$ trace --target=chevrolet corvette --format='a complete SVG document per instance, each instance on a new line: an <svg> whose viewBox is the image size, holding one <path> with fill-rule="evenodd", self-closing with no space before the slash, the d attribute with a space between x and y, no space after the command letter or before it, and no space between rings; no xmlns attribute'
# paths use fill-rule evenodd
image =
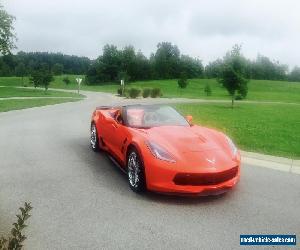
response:
<svg viewBox="0 0 300 250"><path fill-rule="evenodd" d="M240 176L240 155L239 151L231 139L221 132L193 124L191 116L184 117L173 108L166 105L127 105L129 106L114 107L102 106L96 108L92 115L90 130L91 134L90 141L92 150L97 151L102 150L107 152L110 157L127 175L130 188L136 192L141 192L146 190L177 195L215 195L223 193L231 189L238 183Z"/></svg>

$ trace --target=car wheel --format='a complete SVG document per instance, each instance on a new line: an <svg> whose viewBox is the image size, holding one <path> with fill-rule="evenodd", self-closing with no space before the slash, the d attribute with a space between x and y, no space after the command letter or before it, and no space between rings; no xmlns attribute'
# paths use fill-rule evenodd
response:
<svg viewBox="0 0 300 250"><path fill-rule="evenodd" d="M92 150L96 152L99 151L99 142L97 130L95 123L92 123L91 126L91 131L90 142Z"/></svg>
<svg viewBox="0 0 300 250"><path fill-rule="evenodd" d="M146 187L145 182L145 176L144 171L143 164L137 151L137 150L134 149L130 150L130 151L128 155L127 164L127 172L129 185L131 189L135 192L139 193L145 191Z"/></svg>

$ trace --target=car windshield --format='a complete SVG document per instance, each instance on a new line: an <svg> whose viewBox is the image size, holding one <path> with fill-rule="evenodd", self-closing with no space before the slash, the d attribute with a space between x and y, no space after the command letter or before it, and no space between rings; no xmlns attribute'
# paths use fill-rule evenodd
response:
<svg viewBox="0 0 300 250"><path fill-rule="evenodd" d="M179 114L176 110L169 106L157 106L159 105L147 106L148 105L142 106L127 106L125 110L126 110L126 122L128 126L133 127L144 128L148 128L156 126L189 126L189 124L184 117Z"/></svg>

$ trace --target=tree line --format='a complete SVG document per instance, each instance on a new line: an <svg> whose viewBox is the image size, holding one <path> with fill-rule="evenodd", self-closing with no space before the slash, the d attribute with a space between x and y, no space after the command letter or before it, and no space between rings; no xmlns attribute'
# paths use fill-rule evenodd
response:
<svg viewBox="0 0 300 250"><path fill-rule="evenodd" d="M218 59L209 63L204 67L200 59L181 54L177 46L167 42L158 43L156 52L151 54L148 59L141 51L136 51L133 46L127 46L122 49L118 49L115 45L104 45L103 52L96 60L91 60L86 57L82 57L66 55L59 53L37 52L18 52L16 55L8 54L0 56L0 76L30 76L34 72L39 69L41 65L46 65L54 75L69 74L79 74L86 75L87 84L96 84L108 82L116 82L122 79L129 81L160 79L176 79L184 76L184 78L219 78L224 64L224 58ZM249 79L268 80L277 80L300 81L300 67L295 67L289 72L288 66L272 60L265 56L259 55L254 61L243 57L245 68L245 77Z"/></svg>
<svg viewBox="0 0 300 250"><path fill-rule="evenodd" d="M72 56L59 53L37 52L28 52L30 53L22 52L18 52L16 55L8 54L0 57L0 76L29 76L43 64L46 64L54 75L69 74L85 74L90 66L92 62L89 58L85 57Z"/></svg>
<svg viewBox="0 0 300 250"><path fill-rule="evenodd" d="M94 84L108 82L113 82L121 79L125 79L130 81L156 79L196 78L219 78L223 69L226 59L226 54L223 58L210 62L207 66L203 67L201 60L185 55L181 55L180 51L177 46L167 42L158 43L156 52L152 53L149 58L145 57L141 51L136 52L133 46L128 46L119 50L115 45L105 45L103 49L103 54L98 57L88 70L87 75L87 83ZM290 73L288 66L277 61L273 61L266 56L258 55L256 59L252 60L242 57L244 68L244 76L249 79L266 80L279 80L300 81L300 67L294 67Z"/></svg>
<svg viewBox="0 0 300 250"><path fill-rule="evenodd" d="M204 76L204 68L201 61L197 58L193 58L187 55L182 55L177 46L172 44L169 42L158 43L156 52L151 54L148 59L141 51L136 51L133 46L127 46L122 49L118 49L115 45L105 45L103 49L103 54L99 56L91 66L87 72L87 82L90 84L94 84L106 82L113 82L122 79L129 81L156 79L168 79L179 78L181 74L185 74L189 78L199 78Z"/></svg>
<svg viewBox="0 0 300 250"><path fill-rule="evenodd" d="M244 66L244 76L249 79L264 80L281 80L296 81L300 81L300 68L296 66L289 73L289 69L287 65L279 63L279 61L273 61L267 57L259 54L255 60L251 60L244 57L242 58ZM205 74L207 78L219 78L221 74L224 63L224 58L218 59L209 63L205 68Z"/></svg>

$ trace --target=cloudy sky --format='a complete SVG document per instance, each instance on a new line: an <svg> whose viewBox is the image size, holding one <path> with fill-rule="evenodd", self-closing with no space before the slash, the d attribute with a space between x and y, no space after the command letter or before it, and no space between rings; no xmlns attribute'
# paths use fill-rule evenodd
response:
<svg viewBox="0 0 300 250"><path fill-rule="evenodd" d="M156 49L157 42L168 41L178 45L182 53L201 58L206 63L221 56L236 43L243 44L243 54L250 58L255 58L259 53L291 66L300 65L300 0L165 0L109 0L105 1L101 0L2 0L7 11L16 17L15 27L18 38L18 50L59 52L95 58L102 53L102 47L107 43L116 45L121 48L129 44L140 50L147 56Z"/></svg>

